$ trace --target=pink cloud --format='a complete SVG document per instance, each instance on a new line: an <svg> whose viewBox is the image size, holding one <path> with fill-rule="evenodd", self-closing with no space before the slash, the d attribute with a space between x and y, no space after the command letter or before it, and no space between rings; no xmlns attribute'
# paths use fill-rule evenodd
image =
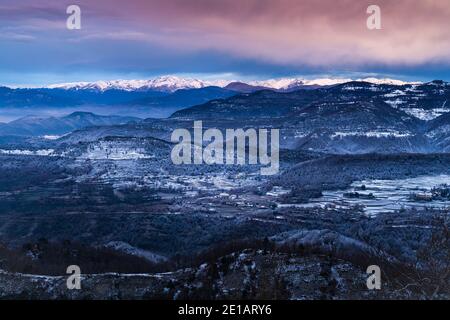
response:
<svg viewBox="0 0 450 320"><path fill-rule="evenodd" d="M334 65L358 65L371 63L413 65L434 61L450 63L450 2L445 0L270 0L134 0L123 1L99 0L94 1L78 0L72 2L81 6L86 21L83 39L125 37L130 36L133 40L153 43L183 51L212 49L240 57L278 63L321 66ZM366 9L371 4L380 5L382 15L382 30L369 31L366 27ZM37 0L43 6L50 1Z"/></svg>

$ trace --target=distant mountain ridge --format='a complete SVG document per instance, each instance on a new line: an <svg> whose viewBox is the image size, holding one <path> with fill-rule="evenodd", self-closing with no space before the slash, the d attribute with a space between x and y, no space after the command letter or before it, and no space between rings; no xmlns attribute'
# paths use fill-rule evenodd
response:
<svg viewBox="0 0 450 320"><path fill-rule="evenodd" d="M74 113L61 117L52 117L46 118L30 116L24 117L8 123L0 123L0 135L36 136L41 135L62 135L78 129L86 128L92 126L108 126L112 125L125 124L132 121L137 121L142 120L135 117L117 116L102 116L87 112L74 112Z"/></svg>
<svg viewBox="0 0 450 320"><path fill-rule="evenodd" d="M16 88L0 87L0 113L2 121L8 121L16 119L21 116L32 114L39 115L55 115L66 114L76 111L82 111L103 114L124 114L144 118L162 118L170 116L173 112L215 100L228 98L236 95L268 90L275 92L293 92L299 90L311 90L334 87L346 82L350 79L321 79L309 80L298 78L287 78L263 81L240 82L223 80L207 81L167 76L148 80L126 80L72 83L53 85L43 88ZM388 84L397 87L401 87L403 82L390 79L368 79L369 83L380 85Z"/></svg>
<svg viewBox="0 0 450 320"><path fill-rule="evenodd" d="M289 92L278 92L270 90L264 90L234 96L224 100L214 100L207 103L178 111L173 114L171 118L208 119L214 118L223 119L230 119L264 117L276 117L293 116L300 113L308 107L313 106L310 110L315 111L314 105L325 110L325 106L349 104L363 102L374 103L381 106L388 105L394 109L420 120L431 120L450 111L450 84L442 81L434 81L423 84L408 84L404 85L378 84L360 81L354 81L328 87L322 87L312 90L300 90Z"/></svg>
<svg viewBox="0 0 450 320"><path fill-rule="evenodd" d="M166 92L150 90L137 90L133 91L127 90L111 89L102 91L95 89L69 89L55 88L13 89L5 87L0 87L0 113L3 117L4 121L16 119L21 116L29 114L39 115L58 114L66 114L76 111L84 111L103 114L125 114L140 117L167 117L177 110L204 103L211 100L227 98L237 94L238 92L218 87L212 87L181 89L174 92ZM5 118L9 113L14 116Z"/></svg>
<svg viewBox="0 0 450 320"><path fill-rule="evenodd" d="M53 89L66 89L83 90L90 89L102 91L110 90L139 91L143 91L150 90L166 92L174 92L180 89L198 89L210 86L216 86L223 87L229 84L225 81L220 80L216 81L206 81L189 78L183 78L172 76L164 76L153 79L145 80L117 80L107 81L85 82L80 82L56 84L47 86L46 88Z"/></svg>
<svg viewBox="0 0 450 320"><path fill-rule="evenodd" d="M152 79L142 80L117 80L86 82L79 82L55 84L43 87L47 89L82 90L94 90L103 91L112 90L135 91L145 91L149 90L165 92L174 92L181 89L198 89L212 86L230 89L238 83L246 86L245 90L249 92L249 88L254 87L254 91L264 88L283 91L295 89L299 87L304 87L313 86L318 87L335 85L353 81L362 81L377 84L402 85L409 84L419 84L419 82L407 82L399 80L386 78L366 78L362 79L340 78L319 78L315 79L297 78L284 78L264 80L249 81L235 80L203 80L191 78L183 78L175 76L163 76ZM236 91L240 91L238 87Z"/></svg>
<svg viewBox="0 0 450 320"><path fill-rule="evenodd" d="M450 84L442 81L434 81L424 84L410 84L401 86L389 84L377 84L355 81L311 90L300 90L289 92L279 92L266 90L238 95L224 100L214 100L207 103L175 112L171 117L174 121L186 121L203 120L204 124L213 127L222 124L233 127L267 127L280 128L282 139L280 143L285 147L303 150L331 153L410 152L438 152L450 150L450 111Z"/></svg>
<svg viewBox="0 0 450 320"><path fill-rule="evenodd" d="M307 151L343 154L350 153L441 152L450 150L450 84L443 81L434 81L422 84L377 84L360 81L355 81L334 85L288 91L274 90L262 88L256 92L238 93L229 89L252 90L245 83L232 83L231 88L209 87L194 89L180 89L173 93L164 93L151 91L152 96L142 96L140 91L107 90L103 92L86 90L89 95L111 98L122 93L136 99L128 101L127 111L145 106L151 108L164 105L166 109L182 101L193 106L176 111L167 119L157 119L153 117L139 122L125 122L132 119L111 119L87 121L81 120L90 116L84 115L78 119L74 113L68 119L54 118L23 118L8 124L0 125L0 135L58 135L77 130L63 139L85 141L110 136L153 137L169 141L171 132L177 128L191 128L194 120L202 120L205 128L280 128L280 145L284 148ZM49 90L58 92L77 93L82 94L84 90L42 89L39 93ZM105 104L107 111L112 105Z"/></svg>

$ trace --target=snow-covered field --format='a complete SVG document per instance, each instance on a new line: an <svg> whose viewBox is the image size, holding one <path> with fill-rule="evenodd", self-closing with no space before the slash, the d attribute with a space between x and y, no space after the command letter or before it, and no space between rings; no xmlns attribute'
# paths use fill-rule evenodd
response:
<svg viewBox="0 0 450 320"><path fill-rule="evenodd" d="M450 175L439 175L437 176L423 176L414 178L393 180L366 180L353 182L351 187L345 190L331 191L323 191L323 197L312 199L306 204L297 204L293 205L285 204L280 204L280 207L286 207L290 206L299 207L332 206L338 208L348 208L353 206L360 205L364 207L364 212L369 215L375 215L382 212L391 212L405 208L423 208L427 207L434 208L450 208L450 201L417 201L411 199L411 194L416 193L421 193L425 194L429 192L431 188L443 184L450 184ZM344 193L359 192L362 197L345 197ZM363 191L360 187L365 186Z"/></svg>
<svg viewBox="0 0 450 320"><path fill-rule="evenodd" d="M336 132L330 137L335 138L339 138L351 136L356 136L373 137L377 138L388 137L407 137L412 135L409 133L403 133L398 131L392 130L389 131L375 131L361 132L357 131L351 132L352 131L342 132Z"/></svg>
<svg viewBox="0 0 450 320"><path fill-rule="evenodd" d="M119 146L113 146L101 144L90 147L85 153L78 157L79 159L102 160L124 160L147 159L154 158L154 156L147 154L143 148L130 148Z"/></svg>
<svg viewBox="0 0 450 320"><path fill-rule="evenodd" d="M441 108L437 108L429 110L425 110L420 108L403 108L405 109L401 109L408 114L413 116L422 120L426 120L427 121L432 120L446 113L450 112L450 109Z"/></svg>
<svg viewBox="0 0 450 320"><path fill-rule="evenodd" d="M17 155L30 155L37 156L49 156L53 155L54 150L52 149L32 150L18 150L20 149L10 150L0 149L0 154Z"/></svg>

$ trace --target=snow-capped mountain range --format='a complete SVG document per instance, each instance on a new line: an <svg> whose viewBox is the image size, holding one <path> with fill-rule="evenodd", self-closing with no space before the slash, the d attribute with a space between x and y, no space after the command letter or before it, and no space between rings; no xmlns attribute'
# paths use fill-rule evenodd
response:
<svg viewBox="0 0 450 320"><path fill-rule="evenodd" d="M73 89L77 90L88 89L94 89L102 91L114 89L119 90L133 91L136 90L152 90L168 92L173 92L180 89L197 89L212 86L224 87L230 83L230 81L223 80L211 81L207 81L190 78L182 78L174 76L164 76L146 80L115 80L107 81L85 82L81 82L65 83L50 85L46 87L52 89L56 88L63 89Z"/></svg>
<svg viewBox="0 0 450 320"><path fill-rule="evenodd" d="M146 80L117 80L89 82L79 82L55 84L47 86L46 88L72 89L77 90L90 89L103 91L112 89L129 91L140 90L152 90L168 92L173 92L180 89L197 89L211 86L215 86L224 88L231 83L239 82L254 86L280 90L287 90L298 87L305 86L329 86L354 81L363 81L375 84L403 85L408 84L417 84L420 82L406 82L398 80L386 78L382 79L374 78L355 79L345 78L321 78L315 79L293 78L285 78L265 80L251 81L247 82L234 80L202 80L190 78L183 78L175 76L163 76L157 78Z"/></svg>
<svg viewBox="0 0 450 320"><path fill-rule="evenodd" d="M361 81L376 84L402 85L411 84L418 84L421 82L404 82L404 81L386 78L375 78L370 78L355 79L345 78L320 78L314 79L292 78L270 79L272 80L255 81L248 83L251 85L267 87L269 88L285 90L301 86L330 86L344 83L354 81Z"/></svg>

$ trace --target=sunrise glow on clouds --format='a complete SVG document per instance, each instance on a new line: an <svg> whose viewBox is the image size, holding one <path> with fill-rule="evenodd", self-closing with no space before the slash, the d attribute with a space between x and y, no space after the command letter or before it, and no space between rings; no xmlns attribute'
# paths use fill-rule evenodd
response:
<svg viewBox="0 0 450 320"><path fill-rule="evenodd" d="M0 6L0 83L46 82L61 80L94 80L99 77L122 77L185 73L210 75L228 73L235 75L260 77L296 74L325 74L358 73L391 74L412 78L435 78L450 79L450 2L443 0L381 0L375 1L357 0L221 0L142 0L114 1L108 0L46 1L3 0ZM67 30L65 26L67 16L65 11L68 4L78 4L82 10L82 30ZM381 7L382 30L368 30L366 26L367 8L371 3ZM28 74L30 79L19 79Z"/></svg>

